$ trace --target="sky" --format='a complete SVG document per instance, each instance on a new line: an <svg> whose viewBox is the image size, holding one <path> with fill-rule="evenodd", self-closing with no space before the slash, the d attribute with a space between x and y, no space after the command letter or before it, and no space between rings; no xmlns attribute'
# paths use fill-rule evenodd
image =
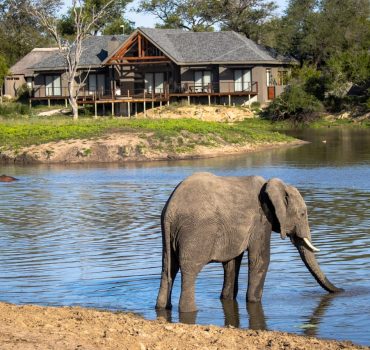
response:
<svg viewBox="0 0 370 350"><path fill-rule="evenodd" d="M148 14L138 13L137 13L133 10L139 1L138 0L134 0L130 5L126 14L126 17L130 20L134 22L136 27L154 27L155 25L159 20L157 19L153 16ZM282 12L285 8L287 4L288 0L275 0L275 1L279 7L279 12ZM66 10L71 4L71 0L66 0L68 1L64 1L64 10Z"/></svg>

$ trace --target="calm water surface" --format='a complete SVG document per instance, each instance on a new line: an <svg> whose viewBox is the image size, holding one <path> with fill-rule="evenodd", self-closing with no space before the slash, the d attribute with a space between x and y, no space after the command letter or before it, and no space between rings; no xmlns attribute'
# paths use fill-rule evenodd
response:
<svg viewBox="0 0 370 350"><path fill-rule="evenodd" d="M176 279L173 297L174 310L165 316L175 322L179 321L285 331L335 339L347 339L370 346L370 132L358 130L329 130L322 131L299 131L294 134L313 143L299 147L266 151L248 155L195 161L164 162L119 166L82 166L0 167L0 172L19 177L22 181L0 185L0 300L17 304L34 303L44 305L80 305L89 307L136 312L150 319L157 318L154 306L159 285L161 265L161 239L159 218L161 209L175 185L185 177L196 171L209 171L219 175L261 175L266 178L278 177L299 188L307 203L314 244L322 249L317 255L322 268L332 282L346 290L340 295L329 295L319 287L306 269L294 247L287 241L281 241L278 234L273 234L271 263L267 277L262 305L247 306L245 300L247 273L246 260L241 268L239 296L236 303L222 304L219 299L222 283L223 270L221 264L209 264L198 277L196 296L199 312L195 315L179 315L177 308L179 295L180 279Z"/></svg>

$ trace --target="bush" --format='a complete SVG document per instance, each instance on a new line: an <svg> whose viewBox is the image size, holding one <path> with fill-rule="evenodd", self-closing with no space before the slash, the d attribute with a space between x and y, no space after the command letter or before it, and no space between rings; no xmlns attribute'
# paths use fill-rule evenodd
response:
<svg viewBox="0 0 370 350"><path fill-rule="evenodd" d="M2 103L4 104L0 104L0 117L12 117L18 115L25 115L29 114L29 106L21 103Z"/></svg>
<svg viewBox="0 0 370 350"><path fill-rule="evenodd" d="M271 103L263 112L262 116L274 121L290 119L294 122L310 122L317 118L319 112L323 111L323 106L319 100L314 96L308 93L298 86L289 86L287 90L274 100Z"/></svg>

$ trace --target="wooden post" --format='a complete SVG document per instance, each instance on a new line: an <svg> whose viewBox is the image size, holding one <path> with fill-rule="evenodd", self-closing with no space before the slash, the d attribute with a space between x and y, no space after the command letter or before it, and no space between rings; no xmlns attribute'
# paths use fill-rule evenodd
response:
<svg viewBox="0 0 370 350"><path fill-rule="evenodd" d="M144 111L144 115L146 118L146 104L145 99L143 103Z"/></svg>
<svg viewBox="0 0 370 350"><path fill-rule="evenodd" d="M170 104L170 101L168 99L167 101L167 106L171 105Z"/></svg>
<svg viewBox="0 0 370 350"><path fill-rule="evenodd" d="M162 109L162 98L160 101L160 109Z"/></svg>
<svg viewBox="0 0 370 350"><path fill-rule="evenodd" d="M231 105L231 95L228 95L228 103L230 107Z"/></svg>
<svg viewBox="0 0 370 350"><path fill-rule="evenodd" d="M211 97L208 93L208 104L210 107L211 103Z"/></svg>
<svg viewBox="0 0 370 350"><path fill-rule="evenodd" d="M97 104L95 100L94 104L95 114L94 118L96 119L97 117Z"/></svg>
<svg viewBox="0 0 370 350"><path fill-rule="evenodd" d="M49 98L48 100L48 107L50 108L51 105L50 100Z"/></svg>
<svg viewBox="0 0 370 350"><path fill-rule="evenodd" d="M250 94L248 94L248 106L250 110L251 108L251 101Z"/></svg>
<svg viewBox="0 0 370 350"><path fill-rule="evenodd" d="M128 104L128 117L131 118L131 113L130 102L128 102L127 106Z"/></svg>
<svg viewBox="0 0 370 350"><path fill-rule="evenodd" d="M114 111L115 113L114 108L114 102L112 102L112 116L116 115L115 114Z"/></svg>
<svg viewBox="0 0 370 350"><path fill-rule="evenodd" d="M69 107L68 106L68 101L69 100L65 99L65 108Z"/></svg>
<svg viewBox="0 0 370 350"><path fill-rule="evenodd" d="M188 94L188 105L190 105L190 96Z"/></svg>
<svg viewBox="0 0 370 350"><path fill-rule="evenodd" d="M137 118L138 111L137 110L138 103L136 101L135 106L135 117Z"/></svg>
<svg viewBox="0 0 370 350"><path fill-rule="evenodd" d="M31 110L32 106L32 101L33 100L29 99L29 107ZM1 104L2 102L2 96L1 98Z"/></svg>

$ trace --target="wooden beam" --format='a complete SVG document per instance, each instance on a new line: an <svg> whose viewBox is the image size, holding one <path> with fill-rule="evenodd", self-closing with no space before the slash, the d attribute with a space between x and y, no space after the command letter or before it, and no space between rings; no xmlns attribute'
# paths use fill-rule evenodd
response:
<svg viewBox="0 0 370 350"><path fill-rule="evenodd" d="M139 60L167 60L169 59L165 56L142 56L136 57L134 56L130 57L132 56L128 57L123 57L121 58L128 61Z"/></svg>
<svg viewBox="0 0 370 350"><path fill-rule="evenodd" d="M138 33L138 56L141 57L142 57L142 37L140 33Z"/></svg>

